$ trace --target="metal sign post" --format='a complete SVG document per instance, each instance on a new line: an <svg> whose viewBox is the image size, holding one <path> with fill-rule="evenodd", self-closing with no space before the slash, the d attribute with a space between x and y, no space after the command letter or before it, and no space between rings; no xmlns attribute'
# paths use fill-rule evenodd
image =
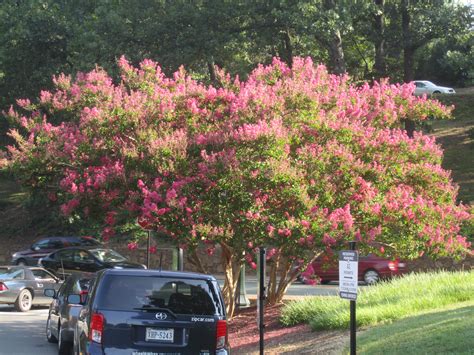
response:
<svg viewBox="0 0 474 355"><path fill-rule="evenodd" d="M146 264L148 270L150 267L150 257L151 239L151 231L149 228L147 231L147 247Z"/></svg>
<svg viewBox="0 0 474 355"><path fill-rule="evenodd" d="M344 250L339 252L339 294L341 298L348 299L350 300L350 355L356 355L356 303L358 288L358 260L359 258L358 253L355 249L356 242L349 242L350 250Z"/></svg>
<svg viewBox="0 0 474 355"><path fill-rule="evenodd" d="M266 297L265 277L266 255L266 248L259 248L258 271L258 280L259 282L257 300L257 322L259 329L259 336L260 338L259 343L260 351L260 355L264 355L264 304Z"/></svg>
<svg viewBox="0 0 474 355"><path fill-rule="evenodd" d="M137 217L137 224L143 229L147 231L147 245L146 262L146 266L148 270L150 266L150 257L151 237L152 226L151 223L145 218L141 217Z"/></svg>

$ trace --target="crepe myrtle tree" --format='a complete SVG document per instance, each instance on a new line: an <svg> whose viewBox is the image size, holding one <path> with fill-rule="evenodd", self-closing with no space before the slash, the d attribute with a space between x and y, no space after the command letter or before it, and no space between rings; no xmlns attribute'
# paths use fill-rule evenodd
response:
<svg viewBox="0 0 474 355"><path fill-rule="evenodd" d="M256 247L266 246L270 273L268 299L270 303L278 303L299 271L321 253L329 253L344 247L348 240L357 240L362 250L412 258L424 254L461 256L469 250L469 243L459 233L460 225L471 217L465 206L456 203L457 188L452 183L450 173L441 168L442 152L434 138L417 133L410 139L401 127L405 120L423 121L432 118L449 118L450 110L436 101L414 96L412 84L393 85L385 81L355 86L347 76L330 75L324 66L314 65L310 58L295 58L291 69L277 58L268 66L258 66L244 82L218 71L220 87L206 86L192 79L182 68L171 77L166 77L156 63L146 59L136 68L123 57L118 62L122 75L117 84L100 68L74 78L62 75L54 78L55 90L41 92L37 101L19 100L17 108L6 113L16 125L9 133L16 141L2 161L26 187L40 191L70 220L87 219L102 222L104 239L110 238L124 225L139 217L192 253L201 244L211 256L218 245L221 249L225 279L224 294L229 315L234 313L236 287L241 265L246 262L255 269ZM131 241L130 249L138 245Z"/></svg>

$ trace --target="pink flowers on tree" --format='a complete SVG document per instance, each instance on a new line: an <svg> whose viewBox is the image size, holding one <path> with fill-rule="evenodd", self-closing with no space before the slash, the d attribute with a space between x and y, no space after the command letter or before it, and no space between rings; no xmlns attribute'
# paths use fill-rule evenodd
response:
<svg viewBox="0 0 474 355"><path fill-rule="evenodd" d="M220 73L221 88L206 86L194 80L182 69L167 78L156 63L146 59L137 69L121 58L119 62L122 80L117 85L101 68L73 78L62 75L55 79L56 88L51 92L42 91L37 104L22 100L19 111L10 110L9 114L19 125L10 133L17 143L9 148L9 167L29 187L42 190L64 215L76 215L101 221L107 237L138 216L189 249L204 245L210 256L219 245L226 270L225 298L231 315L233 311L233 298L241 263L247 262L254 268L256 246L266 246L271 250L269 300L278 303L298 271L291 266L298 262L304 266L319 253L342 248L348 240L357 239L364 250L378 252L384 244L384 253L413 258L422 253L434 255L462 255L470 248L464 237L459 235L460 224L471 216L464 206L455 204L457 189L453 185L449 173L441 168L442 153L433 138L417 133L410 139L402 129L404 120L422 121L431 118L449 118L450 110L436 101L413 96L414 85L392 85L386 81L358 86L352 84L349 78L330 75L324 66L315 66L309 58L295 58L292 69L276 58L271 65L257 67L244 82Z"/></svg>

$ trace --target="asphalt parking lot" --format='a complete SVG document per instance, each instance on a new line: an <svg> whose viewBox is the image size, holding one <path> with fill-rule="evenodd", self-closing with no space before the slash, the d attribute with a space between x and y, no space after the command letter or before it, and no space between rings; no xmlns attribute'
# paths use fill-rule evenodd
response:
<svg viewBox="0 0 474 355"><path fill-rule="evenodd" d="M13 307L9 306L0 305L0 355L48 355L57 354L57 345L48 343L45 336L45 327L48 311L47 307L38 308L34 308L28 312L16 312Z"/></svg>

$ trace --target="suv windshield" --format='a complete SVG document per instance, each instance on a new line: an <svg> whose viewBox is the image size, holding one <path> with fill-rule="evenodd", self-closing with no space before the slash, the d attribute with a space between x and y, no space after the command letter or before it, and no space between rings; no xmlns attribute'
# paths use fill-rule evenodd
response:
<svg viewBox="0 0 474 355"><path fill-rule="evenodd" d="M110 249L93 249L89 251L98 259L103 262L119 262L126 261L127 259L118 253Z"/></svg>
<svg viewBox="0 0 474 355"><path fill-rule="evenodd" d="M212 288L212 283L203 280L193 279L180 279L161 277L139 276L125 276L111 275L105 279L101 289L101 295L98 307L103 309L114 310L168 310L176 314L211 315L215 315L217 311L222 312L217 295Z"/></svg>

